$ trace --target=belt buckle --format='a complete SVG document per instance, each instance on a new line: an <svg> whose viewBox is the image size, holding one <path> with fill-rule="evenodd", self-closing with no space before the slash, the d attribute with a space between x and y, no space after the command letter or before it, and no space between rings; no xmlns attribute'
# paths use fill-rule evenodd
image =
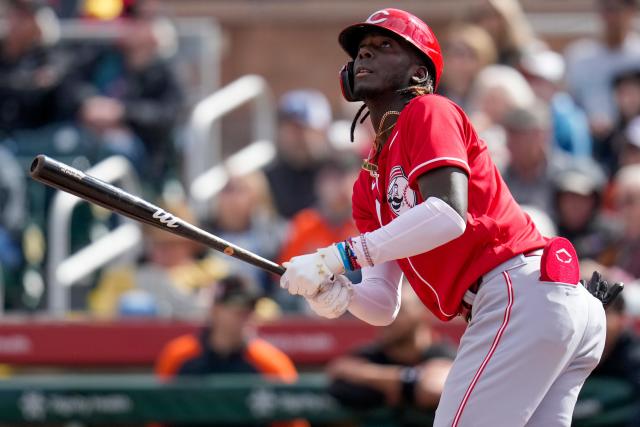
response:
<svg viewBox="0 0 640 427"><path fill-rule="evenodd" d="M475 300L476 295L482 283L482 276L472 284L465 293L462 301L460 310L459 315L464 318L468 324L471 320L471 316L473 303Z"/></svg>
<svg viewBox="0 0 640 427"><path fill-rule="evenodd" d="M461 304L461 307L459 312L459 316L460 316L468 323L470 322L471 318L472 306L463 301Z"/></svg>

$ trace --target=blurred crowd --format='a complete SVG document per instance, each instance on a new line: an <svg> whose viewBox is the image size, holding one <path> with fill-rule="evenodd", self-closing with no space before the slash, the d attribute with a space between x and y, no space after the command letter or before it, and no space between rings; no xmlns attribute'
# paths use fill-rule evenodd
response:
<svg viewBox="0 0 640 427"><path fill-rule="evenodd" d="M81 168L118 153L129 160L144 184L145 194L172 213L263 257L281 262L358 233L351 218L351 188L370 143L373 131L365 124L357 126L355 144L348 141L351 105L334 112L325 94L302 87L283 94L277 102L277 158L260 171L242 175L232 174L205 214L196 216L185 197L162 197L165 183L182 177L182 142L177 135L188 108L184 88L170 64L177 42L171 22L162 15L159 0L142 0L114 2L87 1L3 0L4 16L0 46L0 265L5 292L5 308L18 310L43 308L44 287L23 277L45 265L46 210L52 193L37 190L26 180L24 162L40 151L72 160ZM585 276L596 268L610 281L625 281L626 311L640 315L637 287L640 282L640 32L633 25L638 16L639 0L591 0L600 24L599 34L575 40L558 52L536 34L517 0L478 0L463 18L439 34L446 64L439 93L457 102L473 120L516 200L525 207L545 236L565 236L575 244ZM201 318L210 315L210 301L235 300L219 295L228 280L249 281L254 287L250 312L267 319L291 312L311 314L304 301L279 290L277 277L151 227L143 227L144 247L136 261L112 265L93 277L74 307L101 317L154 316L177 318ZM334 394L358 407L384 401L395 406L404 399L433 406L452 355L450 349L433 345L409 296L398 319L376 345L331 364L327 371L335 379ZM61 43L59 19L109 20L120 36L107 43L84 43L78 40ZM604 354L625 358L625 369L610 361L601 368L623 376L639 365L628 353L639 346L626 331L626 321L612 322L624 344L611 342ZM225 345L226 339L207 329L200 338L180 345ZM166 375L208 368L197 361L191 364L163 364ZM247 310L217 321L239 325ZM616 306L610 316L625 312L624 306ZM295 374L282 362L288 380ZM255 369L256 362L237 369ZM354 388L370 388L369 392L354 392ZM406 384L420 384L416 391Z"/></svg>
<svg viewBox="0 0 640 427"><path fill-rule="evenodd" d="M215 234L270 259L281 262L357 233L350 215L351 187L372 137L368 122L357 126L355 144L346 143L352 105L333 111L325 94L304 87L284 93L277 102L276 159L258 172L241 175L233 174L205 212L191 212L188 197L159 199L168 180L182 178L184 142L177 132L186 115L185 88L176 76L169 57L176 51L176 33L157 0L133 0L114 2L48 2L44 0L3 0L6 18L0 53L0 157L2 175L0 239L0 260L6 280L11 281L11 272L44 262L32 227L39 207L46 209L51 195L35 192L17 165L38 151L61 156L83 154L88 165L115 153L127 157L139 176L146 196ZM585 275L598 268L608 280L620 280L630 285L640 278L640 33L632 26L638 10L638 0L593 0L601 26L598 34L575 40L559 53L536 35L517 0L477 0L463 18L439 34L447 66L438 92L461 105L486 143L514 197L529 212L544 234L565 236L573 242L583 262ZM104 316L113 316L138 301L158 316L192 316L204 309L202 294L211 281L231 273L243 273L257 282L272 302L270 313L307 310L302 303L278 291L276 278L257 269L146 227L144 251L136 263L103 269L76 305ZM91 21L107 16L118 37L105 43L59 42L60 27L58 15ZM24 309L25 298L8 287L6 306ZM47 230L45 214L40 219L41 230Z"/></svg>

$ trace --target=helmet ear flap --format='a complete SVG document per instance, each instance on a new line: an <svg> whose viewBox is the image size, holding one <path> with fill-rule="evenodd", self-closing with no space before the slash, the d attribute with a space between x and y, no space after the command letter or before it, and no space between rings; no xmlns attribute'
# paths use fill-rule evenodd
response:
<svg viewBox="0 0 640 427"><path fill-rule="evenodd" d="M350 61L345 65L344 65L340 71L339 75L342 93L345 99L350 102L354 102L361 101L353 94L354 82L354 61Z"/></svg>

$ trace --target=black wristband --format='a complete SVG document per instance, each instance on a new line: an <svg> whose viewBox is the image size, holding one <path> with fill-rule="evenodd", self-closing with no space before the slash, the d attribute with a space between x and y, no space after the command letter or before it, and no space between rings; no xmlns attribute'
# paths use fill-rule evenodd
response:
<svg viewBox="0 0 640 427"><path fill-rule="evenodd" d="M419 372L418 368L412 367L404 367L400 372L401 391L402 399L404 403L414 405L416 402L416 385L418 381L419 377Z"/></svg>

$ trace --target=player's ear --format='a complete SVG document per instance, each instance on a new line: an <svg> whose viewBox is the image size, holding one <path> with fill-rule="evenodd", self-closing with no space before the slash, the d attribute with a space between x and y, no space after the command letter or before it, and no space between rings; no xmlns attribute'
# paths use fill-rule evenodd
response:
<svg viewBox="0 0 640 427"><path fill-rule="evenodd" d="M427 68L428 67L420 65L422 66L417 66L411 78L411 83L413 84L420 85L426 82L429 76L429 73Z"/></svg>

